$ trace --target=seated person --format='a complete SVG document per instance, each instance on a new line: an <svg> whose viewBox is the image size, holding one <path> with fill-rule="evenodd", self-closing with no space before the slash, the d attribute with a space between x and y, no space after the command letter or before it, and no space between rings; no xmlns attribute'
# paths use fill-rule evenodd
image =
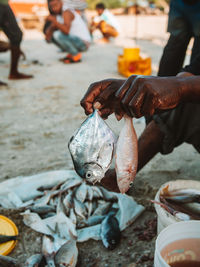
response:
<svg viewBox="0 0 200 267"><path fill-rule="evenodd" d="M47 17L47 21L52 22L45 30L46 39L49 43L51 41L53 42L64 51L68 53L66 57L63 60L64 63L75 63L81 61L81 52L86 51L89 46L91 39L89 31L85 23L78 12L73 9L68 9L68 7L63 5L62 0L51 0L49 3L50 10L53 12Z"/></svg>
<svg viewBox="0 0 200 267"><path fill-rule="evenodd" d="M119 33L119 26L117 21L112 13L107 9L105 9L105 5L102 3L100 3L96 5L96 10L98 14L98 16L94 17L92 20L90 32L92 33L95 29L99 29L101 32L103 36L103 37L101 40L101 42L108 43L110 37L117 37Z"/></svg>

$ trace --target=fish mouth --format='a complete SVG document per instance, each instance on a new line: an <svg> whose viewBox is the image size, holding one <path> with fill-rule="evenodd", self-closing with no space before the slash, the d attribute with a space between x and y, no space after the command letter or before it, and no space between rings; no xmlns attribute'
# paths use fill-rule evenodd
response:
<svg viewBox="0 0 200 267"><path fill-rule="evenodd" d="M101 165L96 162L88 162L84 164L85 169L86 169L84 177L87 181L94 184L94 183L98 182L102 181L101 180L104 176L104 172L101 166ZM87 167L89 166L90 168ZM93 166L94 168L91 167Z"/></svg>

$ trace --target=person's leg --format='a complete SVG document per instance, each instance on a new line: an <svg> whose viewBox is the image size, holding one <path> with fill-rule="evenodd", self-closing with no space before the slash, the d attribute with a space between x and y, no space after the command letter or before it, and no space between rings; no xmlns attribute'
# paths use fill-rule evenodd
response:
<svg viewBox="0 0 200 267"><path fill-rule="evenodd" d="M103 40L106 42L109 42L109 38L112 37L117 37L118 35L118 33L116 29L110 25L105 22L106 21L102 21L100 22L98 27L101 32L103 36Z"/></svg>
<svg viewBox="0 0 200 267"><path fill-rule="evenodd" d="M171 34L167 43L165 47L160 61L158 73L158 76L175 76L181 69L183 65L184 60L187 48L188 45L191 38L190 34L186 32L184 32L177 35L173 35Z"/></svg>
<svg viewBox="0 0 200 267"><path fill-rule="evenodd" d="M69 53L73 55L75 55L79 53L78 49L75 47L70 38L69 35L66 35L59 31L55 31L53 34L53 39L55 40L55 44L60 45L58 46L64 50L64 51Z"/></svg>
<svg viewBox="0 0 200 267"><path fill-rule="evenodd" d="M18 65L19 59L21 54L20 45L22 38L22 33L17 23L14 15L11 9L8 5L4 5L4 18L3 22L1 26L4 32L7 36L10 41L11 59L11 61L9 79L26 79L34 77L32 75L28 75L18 72Z"/></svg>

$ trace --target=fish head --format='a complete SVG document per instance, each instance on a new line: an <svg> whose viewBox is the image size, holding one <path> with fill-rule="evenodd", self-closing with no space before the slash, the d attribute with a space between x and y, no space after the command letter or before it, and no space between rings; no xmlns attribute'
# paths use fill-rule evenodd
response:
<svg viewBox="0 0 200 267"><path fill-rule="evenodd" d="M112 250L113 249L117 246L118 242L117 240L111 237L109 239L107 236L107 238L103 240L104 246L108 249Z"/></svg>
<svg viewBox="0 0 200 267"><path fill-rule="evenodd" d="M103 177L104 177L105 173L101 166L99 164L91 162L92 163L86 163L84 166L84 176L87 181L93 184L97 182L100 182Z"/></svg>

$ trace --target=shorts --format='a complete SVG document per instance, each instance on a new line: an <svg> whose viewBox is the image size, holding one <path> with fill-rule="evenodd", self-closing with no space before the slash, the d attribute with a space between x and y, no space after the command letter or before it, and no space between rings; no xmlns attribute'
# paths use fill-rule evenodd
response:
<svg viewBox="0 0 200 267"><path fill-rule="evenodd" d="M6 35L8 38L11 44L11 45L18 46L19 46L22 40L22 32L19 27L17 23L16 19L9 5L0 4L0 27Z"/></svg>
<svg viewBox="0 0 200 267"><path fill-rule="evenodd" d="M172 152L174 148L180 145L185 142L193 145L196 150L200 153L200 104L189 103L185 104L181 104L174 109L158 114L152 116L151 120L153 119L160 129L164 134L164 136L161 153L163 154L167 154Z"/></svg>

